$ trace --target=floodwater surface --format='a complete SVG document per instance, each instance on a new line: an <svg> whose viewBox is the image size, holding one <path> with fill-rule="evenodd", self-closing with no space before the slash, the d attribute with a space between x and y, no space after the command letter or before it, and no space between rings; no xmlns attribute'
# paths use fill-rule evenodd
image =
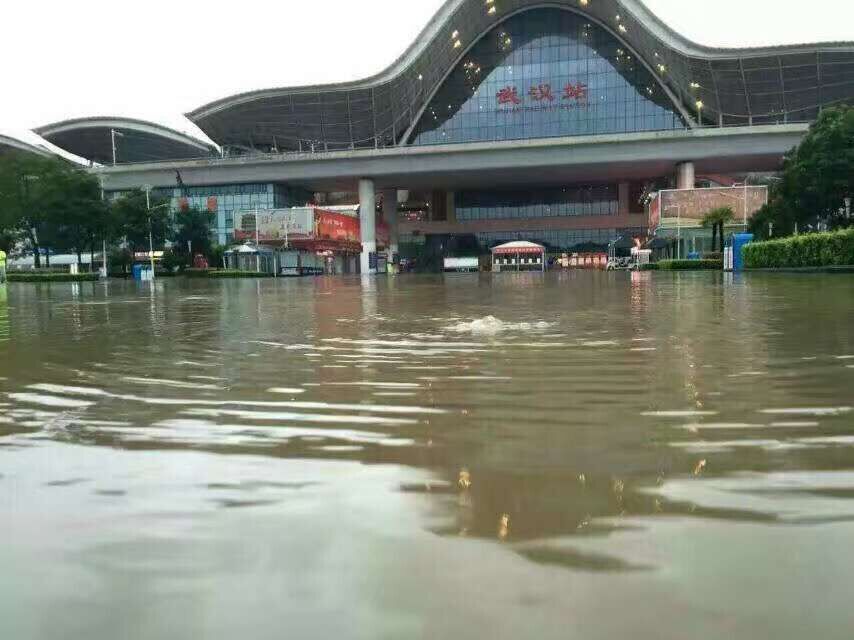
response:
<svg viewBox="0 0 854 640"><path fill-rule="evenodd" d="M320 638L584 638L850 638L854 632L854 408L854 279L844 275L581 273L429 276L213 282L170 280L146 283L12 285L0 290L0 634L3 639Z"/></svg>

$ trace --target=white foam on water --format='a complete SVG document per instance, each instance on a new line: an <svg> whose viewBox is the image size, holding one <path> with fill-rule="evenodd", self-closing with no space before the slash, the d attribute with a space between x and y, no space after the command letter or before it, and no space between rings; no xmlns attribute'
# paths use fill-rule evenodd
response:
<svg viewBox="0 0 854 640"><path fill-rule="evenodd" d="M8 393L8 397L17 402L21 402L29 404L34 404L44 406L68 408L86 408L92 406L95 402L31 393Z"/></svg>
<svg viewBox="0 0 854 640"><path fill-rule="evenodd" d="M615 341L607 340L601 340L599 341L585 341L580 343L581 346L588 347L617 346L619 344Z"/></svg>
<svg viewBox="0 0 854 640"><path fill-rule="evenodd" d="M45 383L31 384L26 388L36 391L43 391L48 393L52 393L76 395L89 396L106 397L112 395L103 390L95 388L61 385Z"/></svg>
<svg viewBox="0 0 854 640"><path fill-rule="evenodd" d="M199 408L186 410L182 412L186 415L212 417L220 417L225 416L234 417L246 420L263 421L301 422L331 424L389 425L417 424L417 420L405 418L390 418L374 416L354 415L338 415L288 412L258 411L222 409L203 409Z"/></svg>
<svg viewBox="0 0 854 640"><path fill-rule="evenodd" d="M718 430L741 429L747 429L762 428L765 426L761 424L741 423L692 423L690 424L681 425L681 428L691 432L695 432L701 430Z"/></svg>
<svg viewBox="0 0 854 640"><path fill-rule="evenodd" d="M396 388L419 388L422 386L416 383L394 382L360 381L356 382L335 382L323 383L323 386L362 386L373 387ZM321 386L321 383L303 383L303 386Z"/></svg>
<svg viewBox="0 0 854 640"><path fill-rule="evenodd" d="M384 392L373 392L372 395L378 397L412 397L418 395L414 392L400 391L388 391Z"/></svg>
<svg viewBox="0 0 854 640"><path fill-rule="evenodd" d="M150 378L127 376L122 378L122 380L136 384L152 385L159 386L164 386L187 389L210 390L223 390L223 387L211 384L204 384L165 379Z"/></svg>
<svg viewBox="0 0 854 640"><path fill-rule="evenodd" d="M553 326L553 323L549 323L544 321L511 323L502 321L494 316L489 315L467 322L459 322L445 328L446 331L458 333L466 333L492 335L505 331L523 331L544 330Z"/></svg>
<svg viewBox="0 0 854 640"><path fill-rule="evenodd" d="M301 394L305 392L305 389L301 388L281 387L275 387L273 388L267 389L267 393L288 394Z"/></svg>
<svg viewBox="0 0 854 640"><path fill-rule="evenodd" d="M783 421L779 422L771 422L769 426L776 428L810 428L819 427L820 423L816 421Z"/></svg>
<svg viewBox="0 0 854 640"><path fill-rule="evenodd" d="M789 408L763 409L758 412L763 414L778 415L801 415L824 416L832 416L846 414L853 410L851 407L844 406L840 407L828 407L806 408Z"/></svg>
<svg viewBox="0 0 854 640"><path fill-rule="evenodd" d="M670 417L677 418L682 417L705 416L711 416L719 414L715 411L685 410L667 410L663 411L649 411L640 413L642 416L651 417Z"/></svg>

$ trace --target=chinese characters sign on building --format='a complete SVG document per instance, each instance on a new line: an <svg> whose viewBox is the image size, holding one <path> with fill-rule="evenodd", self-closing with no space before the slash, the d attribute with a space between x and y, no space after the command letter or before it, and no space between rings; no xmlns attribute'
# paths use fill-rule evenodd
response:
<svg viewBox="0 0 854 640"><path fill-rule="evenodd" d="M562 89L560 96L560 102L554 105L563 108L584 107L588 106L588 86L583 83L567 83ZM527 93L530 102L536 108L542 108L554 104L557 98L551 84L541 83L530 87ZM509 85L497 91L496 98L498 106L512 105L514 109L523 104L524 100L520 97L516 86Z"/></svg>

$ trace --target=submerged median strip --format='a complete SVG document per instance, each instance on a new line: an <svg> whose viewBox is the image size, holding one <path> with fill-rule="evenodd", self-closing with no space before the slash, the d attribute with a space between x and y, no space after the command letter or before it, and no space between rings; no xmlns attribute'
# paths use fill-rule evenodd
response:
<svg viewBox="0 0 854 640"><path fill-rule="evenodd" d="M93 282L98 280L98 273L77 273L79 274L63 273L15 272L11 272L6 275L9 282L33 283L66 282Z"/></svg>

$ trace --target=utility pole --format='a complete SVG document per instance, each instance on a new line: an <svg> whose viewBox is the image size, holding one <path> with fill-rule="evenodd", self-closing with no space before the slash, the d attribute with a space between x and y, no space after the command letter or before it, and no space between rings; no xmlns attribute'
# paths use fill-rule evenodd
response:
<svg viewBox="0 0 854 640"><path fill-rule="evenodd" d="M125 136L121 132L117 132L115 129L111 129L112 160L113 167L117 164L117 155L116 140L116 136L123 137Z"/></svg>
<svg viewBox="0 0 854 640"><path fill-rule="evenodd" d="M259 215L257 205L255 211L255 230L256 252L256 272L260 272L260 245L259 222Z"/></svg>
<svg viewBox="0 0 854 640"><path fill-rule="evenodd" d="M155 277L155 268L153 246L153 227L150 202L150 193L151 187L146 185L146 201L149 223L149 253L151 273L151 280L154 281Z"/></svg>

